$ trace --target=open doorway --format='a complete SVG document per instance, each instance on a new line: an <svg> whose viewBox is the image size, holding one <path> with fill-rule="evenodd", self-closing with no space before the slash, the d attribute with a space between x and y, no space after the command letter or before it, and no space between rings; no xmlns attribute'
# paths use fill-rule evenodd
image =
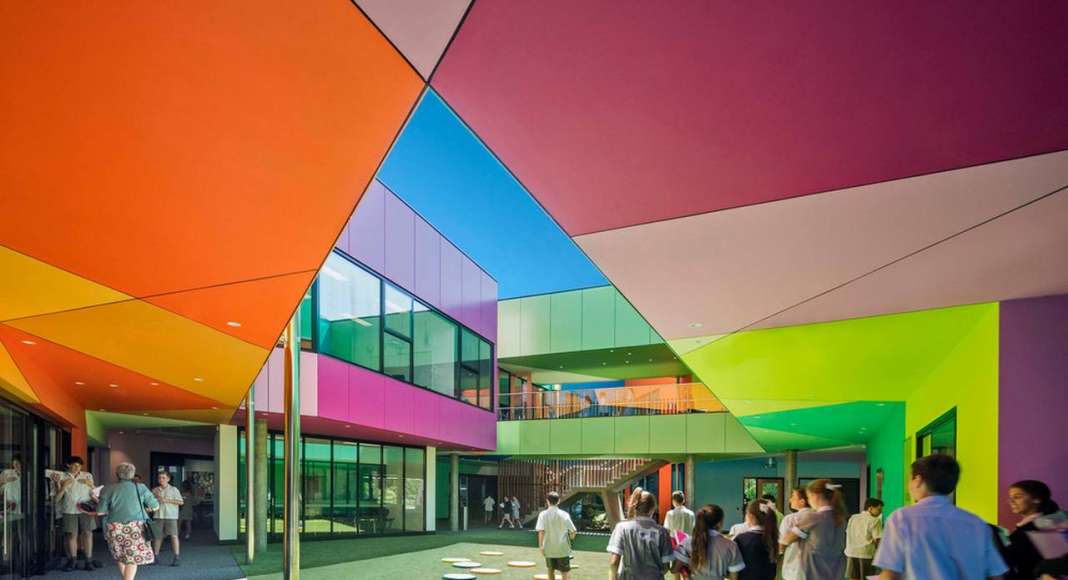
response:
<svg viewBox="0 0 1068 580"><path fill-rule="evenodd" d="M776 509L783 514L784 502L784 478L778 477L745 477L743 480L743 506L754 500L769 495L775 497Z"/></svg>

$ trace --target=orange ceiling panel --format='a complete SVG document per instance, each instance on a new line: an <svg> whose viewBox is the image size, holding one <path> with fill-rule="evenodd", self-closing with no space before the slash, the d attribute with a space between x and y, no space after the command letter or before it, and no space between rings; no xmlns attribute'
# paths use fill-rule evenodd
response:
<svg viewBox="0 0 1068 580"><path fill-rule="evenodd" d="M40 395L43 402L51 393L64 392L86 409L105 410L119 412L146 409L209 409L222 405L218 401L163 383L158 380L89 356L5 325L0 325L0 337L27 380Z"/></svg>
<svg viewBox="0 0 1068 580"><path fill-rule="evenodd" d="M305 272L268 278L255 281L218 286L192 291L157 296L146 300L148 302L264 348L273 348L288 319L278 317L279 312L287 313L293 311L314 277L316 271L310 270Z"/></svg>
<svg viewBox="0 0 1068 580"><path fill-rule="evenodd" d="M360 11L347 2L300 2L236 0L224 2L1 3L0 13L0 82L14 89L0 92L0 244L121 292L143 297L317 268L365 188L424 84Z"/></svg>

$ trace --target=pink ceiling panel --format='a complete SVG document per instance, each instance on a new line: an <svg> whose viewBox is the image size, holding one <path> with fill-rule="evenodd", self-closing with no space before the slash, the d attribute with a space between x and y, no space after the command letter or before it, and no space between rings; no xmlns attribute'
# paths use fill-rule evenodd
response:
<svg viewBox="0 0 1068 580"><path fill-rule="evenodd" d="M673 339L736 331L950 236L1068 184L1068 151L836 191L576 237L578 243L663 337ZM1028 295L1027 279L1007 278L1004 283L1018 288L1011 296ZM801 316L808 323L833 312ZM942 305L932 296L933 303L917 303L915 309ZM883 312L895 312L901 304L890 302ZM890 297L881 291L873 296Z"/></svg>
<svg viewBox="0 0 1068 580"><path fill-rule="evenodd" d="M816 3L749 3L690 0L669 3L549 0L538 2L476 2L431 82L571 235L575 235L985 163L1068 148L1068 84L1063 80L1068 48L1063 32L1068 3L1046 0L1027 4L973 1L873 3L838 0Z"/></svg>
<svg viewBox="0 0 1068 580"><path fill-rule="evenodd" d="M429 77L458 25L471 0L355 0L357 4L385 34L425 79Z"/></svg>

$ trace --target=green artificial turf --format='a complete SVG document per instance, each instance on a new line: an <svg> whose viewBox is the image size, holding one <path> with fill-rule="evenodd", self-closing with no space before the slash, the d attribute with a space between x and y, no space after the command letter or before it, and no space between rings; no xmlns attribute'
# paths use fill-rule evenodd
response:
<svg viewBox="0 0 1068 580"><path fill-rule="evenodd" d="M419 536L374 537L315 541L302 541L300 556L302 570L397 556L413 556L419 552L417 559L421 562L427 558L436 564L441 559L427 553L463 543L484 546L510 546L530 549L529 554L537 555L537 541L534 532L492 529L463 532L442 532ZM257 555L255 562L251 565L245 565L245 545L232 546L235 559L249 577L278 573L281 569L281 543L271 543L266 553ZM595 553L599 557L604 557L608 536L578 535L573 544L574 550ZM342 567L349 571L346 577L371 578L363 575L364 565L378 564L368 562L352 567ZM526 557L539 563L539 571L544 572L544 564L540 557ZM404 574L404 578L422 578L425 576ZM604 577L604 570L599 568L597 578ZM353 570L360 570L360 575L352 576ZM474 558L466 553L459 556ZM531 574L524 574L523 578L530 578ZM572 580L581 577L572 574ZM329 575L322 578L342 577ZM309 577L321 577L317 573ZM499 575L495 578L508 577Z"/></svg>

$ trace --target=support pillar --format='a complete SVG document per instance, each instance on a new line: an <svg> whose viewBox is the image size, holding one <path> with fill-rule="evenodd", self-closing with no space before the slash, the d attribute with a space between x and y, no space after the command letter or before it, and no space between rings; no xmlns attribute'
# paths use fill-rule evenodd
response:
<svg viewBox="0 0 1068 580"><path fill-rule="evenodd" d="M459 531L460 527L459 474L459 455L455 453L450 455L450 529L454 532Z"/></svg>
<svg viewBox="0 0 1068 580"><path fill-rule="evenodd" d="M246 564L252 564L255 558L257 534L255 521L258 504L256 500L256 475L255 471L256 447L254 396L254 387L250 387L246 399L246 420L244 436L245 440L245 465L246 487L245 491L246 503L245 525L246 545Z"/></svg>
<svg viewBox="0 0 1068 580"><path fill-rule="evenodd" d="M283 580L300 580L300 548L299 529L301 512L300 503L301 466L300 449L300 377L299 308L292 317L286 330L284 353L284 446L285 450L284 467L283 566Z"/></svg>
<svg viewBox="0 0 1068 580"><path fill-rule="evenodd" d="M695 482L695 460L693 455L687 455L685 460L684 475L684 492L690 509L696 511Z"/></svg>
<svg viewBox="0 0 1068 580"><path fill-rule="evenodd" d="M620 498L620 492L607 489L601 492L602 500L605 507L607 524L611 530L616 524L623 520L623 510Z"/></svg>
<svg viewBox="0 0 1068 580"><path fill-rule="evenodd" d="M254 447L254 479L260 484L255 486L253 495L254 499L254 521L255 549L256 553L264 553L267 549L267 521L268 508L267 493L268 471L268 426L265 419L255 420Z"/></svg>
<svg viewBox="0 0 1068 580"><path fill-rule="evenodd" d="M793 490L797 485L798 480L797 469L797 450L787 450L785 453L785 467L784 503L783 510L785 511L789 504L790 496L791 498Z"/></svg>

